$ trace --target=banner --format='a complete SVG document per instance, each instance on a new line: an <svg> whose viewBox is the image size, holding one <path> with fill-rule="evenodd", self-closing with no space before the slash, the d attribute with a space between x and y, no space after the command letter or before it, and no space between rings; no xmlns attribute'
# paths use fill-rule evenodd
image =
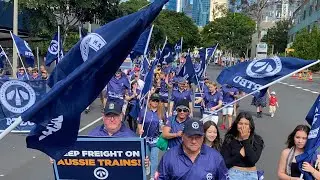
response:
<svg viewBox="0 0 320 180"><path fill-rule="evenodd" d="M1 103L0 116L0 133L13 123L18 116L33 105L37 101L41 99L46 92L46 80L25 81L15 80L0 80L0 99ZM28 132L34 127L34 123L30 122L23 122L11 132Z"/></svg>
<svg viewBox="0 0 320 180"><path fill-rule="evenodd" d="M79 180L92 180L96 179L103 180L105 179L120 180L128 179L133 180L146 180L144 164L145 150L144 140L140 138L116 138L94 137L83 137L78 137L78 138L73 149L66 153L62 159L54 162L54 171L56 180L76 179Z"/></svg>

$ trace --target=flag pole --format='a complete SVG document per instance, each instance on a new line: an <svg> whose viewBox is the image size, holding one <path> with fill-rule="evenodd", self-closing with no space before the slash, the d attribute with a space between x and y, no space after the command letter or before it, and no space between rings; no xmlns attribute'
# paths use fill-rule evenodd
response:
<svg viewBox="0 0 320 180"><path fill-rule="evenodd" d="M222 107L209 114L208 116L201 119L199 120L202 121L207 118L220 111L226 107L235 103L241 100L250 95L252 95L260 91L261 90L266 88L272 85L277 83L278 82L287 78L288 77L310 67L316 64L320 63L320 60L318 60L314 62L297 70L294 71L285 76L278 79L265 85L254 91L241 97L234 101L230 103L229 103Z"/></svg>
<svg viewBox="0 0 320 180"><path fill-rule="evenodd" d="M0 140L2 139L8 134L22 122L22 119L20 115L18 118L16 118L14 122L8 127L0 134Z"/></svg>
<svg viewBox="0 0 320 180"><path fill-rule="evenodd" d="M37 52L36 51L37 55L37 60L38 68L38 72L40 72L40 60L39 53L39 49L37 46L36 50Z"/></svg>
<svg viewBox="0 0 320 180"><path fill-rule="evenodd" d="M148 36L147 42L144 50L144 57L146 55L150 41L152 34L152 30L153 32L154 25L152 25L150 31L150 32Z"/></svg>
<svg viewBox="0 0 320 180"><path fill-rule="evenodd" d="M163 51L165 47L165 46L167 43L167 35L166 38L162 48L161 53L161 55Z"/></svg>
<svg viewBox="0 0 320 180"><path fill-rule="evenodd" d="M58 24L58 52L57 57L58 55L58 59L57 63L61 62L60 61L60 40L61 42L60 37L60 27Z"/></svg>
<svg viewBox="0 0 320 180"><path fill-rule="evenodd" d="M181 37L181 51L180 51L182 54L183 41L183 37Z"/></svg>
<svg viewBox="0 0 320 180"><path fill-rule="evenodd" d="M142 126L142 130L144 127L146 117L146 114L148 110L148 105L150 97L150 92L151 92L149 89L147 101L146 104L146 106L143 118ZM142 136L142 134L140 134L140 139Z"/></svg>
<svg viewBox="0 0 320 180"><path fill-rule="evenodd" d="M4 51L4 55L5 57L12 69L14 72L12 64L6 54L4 50L0 44L0 47L2 51L3 53Z"/></svg>
<svg viewBox="0 0 320 180"><path fill-rule="evenodd" d="M25 73L27 76L27 79L30 80L28 75L27 74L27 71L24 64L20 55L19 49L17 47L16 43L14 39L11 31L10 30L10 34L13 40L15 46L17 50L17 53L20 60L25 71Z"/></svg>

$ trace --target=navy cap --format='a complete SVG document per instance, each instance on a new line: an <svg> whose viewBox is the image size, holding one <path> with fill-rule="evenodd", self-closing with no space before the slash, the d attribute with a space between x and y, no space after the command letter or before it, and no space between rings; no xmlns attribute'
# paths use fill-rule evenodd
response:
<svg viewBox="0 0 320 180"><path fill-rule="evenodd" d="M112 102L108 102L105 107L104 109L104 113L105 115L109 114L113 113L111 114L116 114L118 115L122 113L122 108L118 103L114 102L110 101Z"/></svg>
<svg viewBox="0 0 320 180"><path fill-rule="evenodd" d="M151 95L150 100L160 100L160 98L159 94L155 93Z"/></svg>
<svg viewBox="0 0 320 180"><path fill-rule="evenodd" d="M186 121L184 125L183 133L187 135L188 136L198 135L203 136L204 134L204 130L203 123L201 121L193 119L190 119Z"/></svg>
<svg viewBox="0 0 320 180"><path fill-rule="evenodd" d="M189 109L189 101L185 99L181 99L183 100L178 101L176 105L176 109L179 108L185 108Z"/></svg>

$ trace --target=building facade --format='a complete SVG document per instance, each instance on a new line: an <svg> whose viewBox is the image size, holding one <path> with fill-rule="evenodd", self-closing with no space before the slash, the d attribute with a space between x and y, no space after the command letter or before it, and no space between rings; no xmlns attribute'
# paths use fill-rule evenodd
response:
<svg viewBox="0 0 320 180"><path fill-rule="evenodd" d="M195 23L199 26L202 27L209 23L210 9L210 0L193 0L192 18Z"/></svg>
<svg viewBox="0 0 320 180"><path fill-rule="evenodd" d="M320 0L305 0L298 9L294 12L292 17L291 20L291 24L290 28L288 32L288 47L290 47L295 38L296 34L300 31L306 28L310 32L314 26L320 26Z"/></svg>

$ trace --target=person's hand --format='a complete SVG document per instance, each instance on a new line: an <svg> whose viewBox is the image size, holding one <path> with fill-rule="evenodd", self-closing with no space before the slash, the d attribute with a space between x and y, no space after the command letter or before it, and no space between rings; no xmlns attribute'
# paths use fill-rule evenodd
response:
<svg viewBox="0 0 320 180"><path fill-rule="evenodd" d="M179 131L176 133L177 137L182 137L183 132L181 131Z"/></svg>
<svg viewBox="0 0 320 180"><path fill-rule="evenodd" d="M193 117L193 113L190 113L189 116L191 119Z"/></svg>
<svg viewBox="0 0 320 180"><path fill-rule="evenodd" d="M50 157L49 156L50 163L53 164L54 162L54 160Z"/></svg>
<svg viewBox="0 0 320 180"><path fill-rule="evenodd" d="M245 151L243 146L240 150L240 155L241 153L242 157L245 157Z"/></svg>
<svg viewBox="0 0 320 180"><path fill-rule="evenodd" d="M217 109L214 107L213 107L209 110L214 111Z"/></svg>
<svg viewBox="0 0 320 180"><path fill-rule="evenodd" d="M240 138L243 140L247 140L249 138L250 134L250 127L246 126L242 126L240 130Z"/></svg>
<svg viewBox="0 0 320 180"><path fill-rule="evenodd" d="M150 160L148 156L146 156L144 161L145 167L148 167L150 164Z"/></svg>
<svg viewBox="0 0 320 180"><path fill-rule="evenodd" d="M234 94L234 92L229 92L229 94L233 96Z"/></svg>
<svg viewBox="0 0 320 180"><path fill-rule="evenodd" d="M313 173L315 170L310 163L306 162L303 162L302 169L304 171L308 172Z"/></svg>
<svg viewBox="0 0 320 180"><path fill-rule="evenodd" d="M142 135L144 132L144 130L142 129L139 130L139 135Z"/></svg>
<svg viewBox="0 0 320 180"><path fill-rule="evenodd" d="M315 168L318 168L320 165L320 155L317 155L317 159L315 164Z"/></svg>

